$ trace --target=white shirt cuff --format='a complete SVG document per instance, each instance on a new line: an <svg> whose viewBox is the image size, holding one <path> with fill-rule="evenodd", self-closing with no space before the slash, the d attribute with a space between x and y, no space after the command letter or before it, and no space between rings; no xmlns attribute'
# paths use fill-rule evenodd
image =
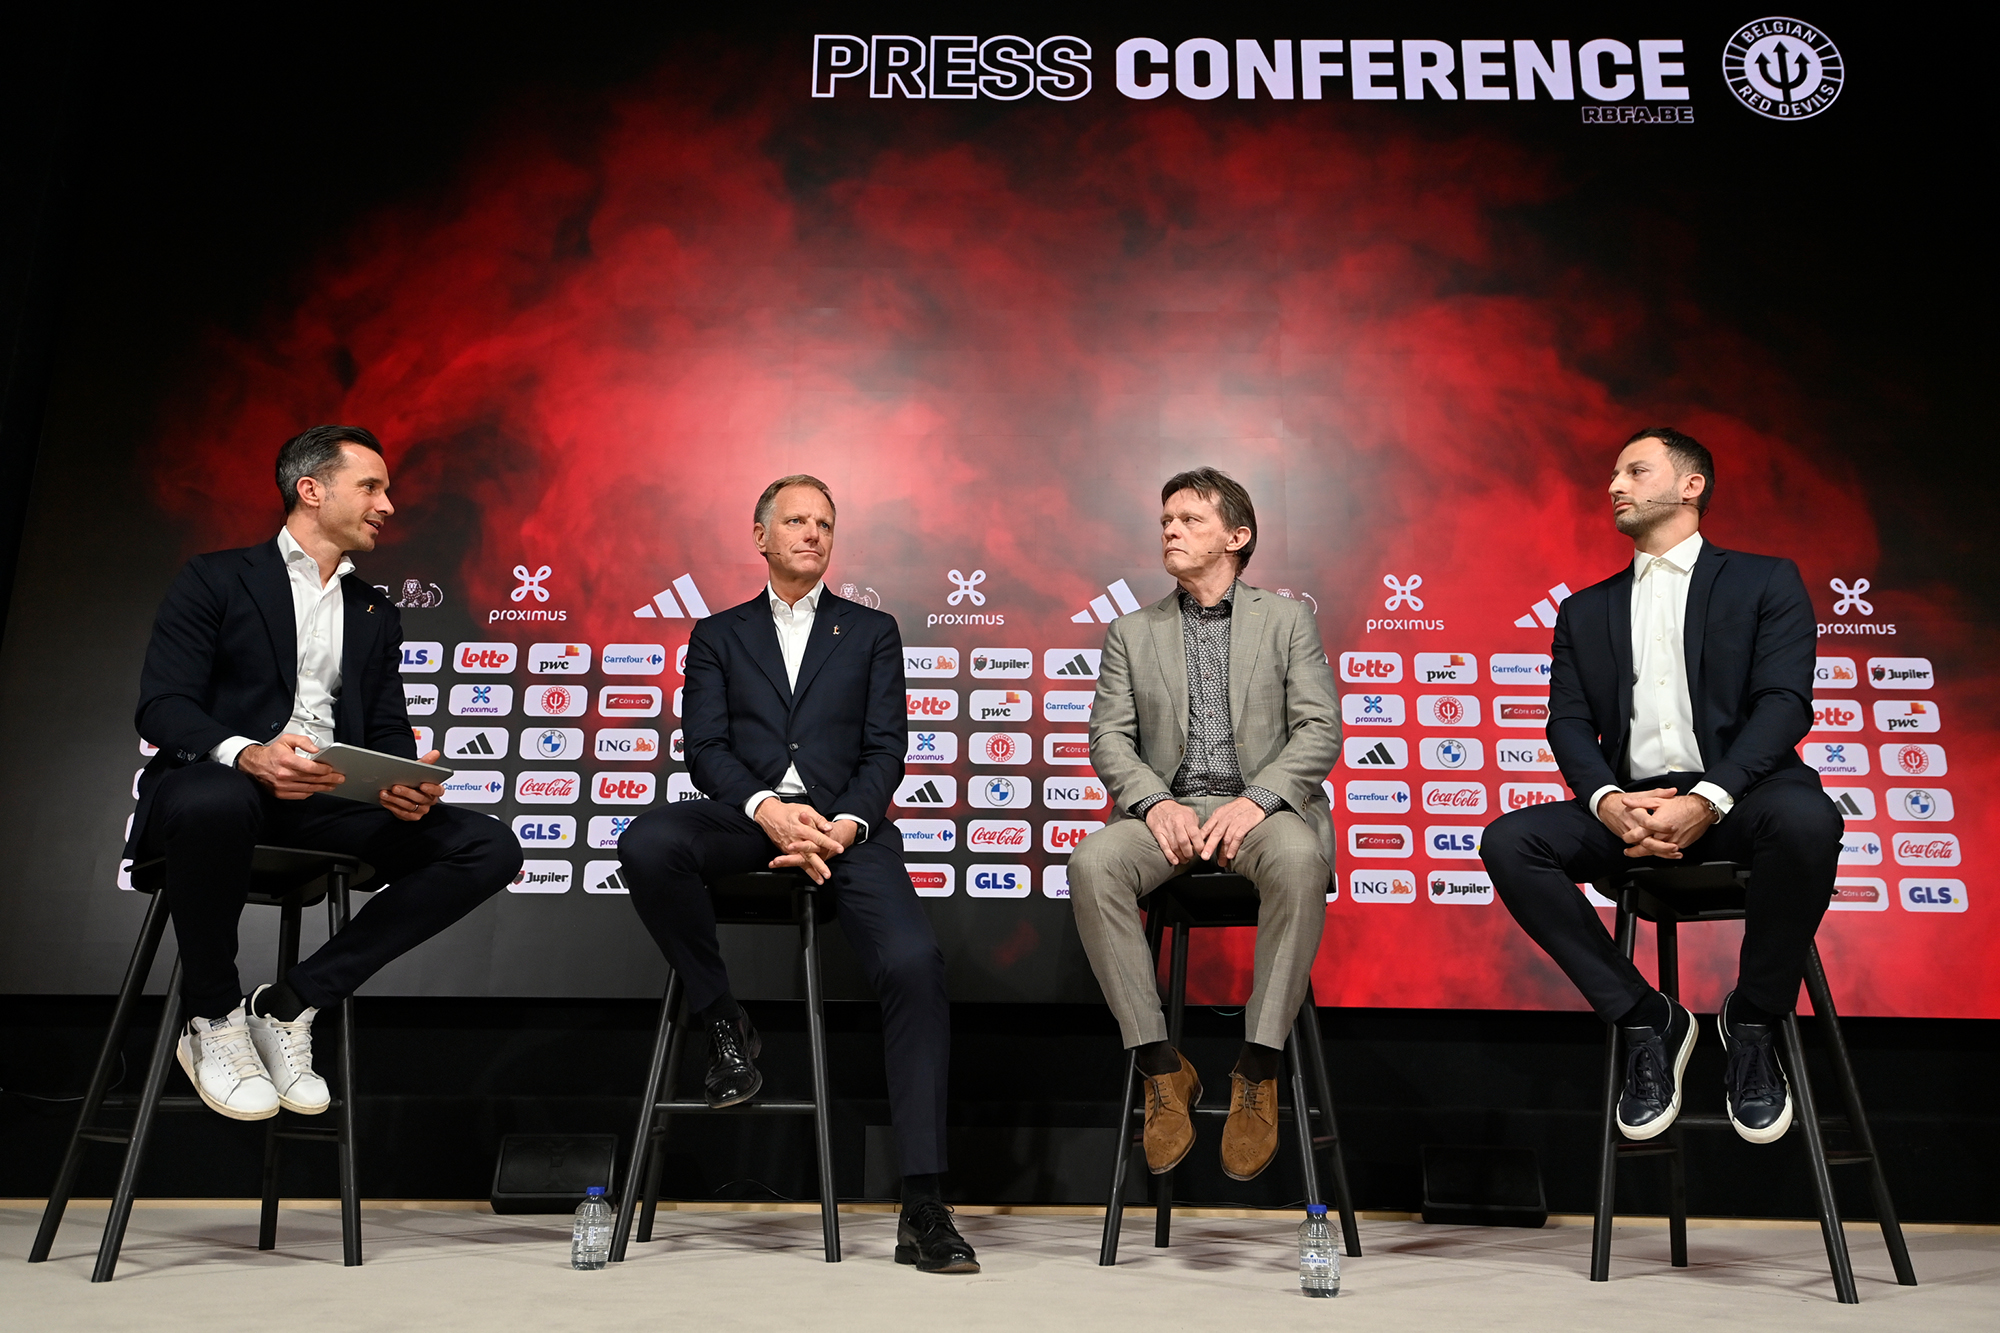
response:
<svg viewBox="0 0 2000 1333"><path fill-rule="evenodd" d="M210 751L209 758L228 767L234 767L242 751L258 743L240 735L230 737L217 745Z"/></svg>
<svg viewBox="0 0 2000 1333"><path fill-rule="evenodd" d="M784 799L775 791L766 789L758 792L747 800L743 808L746 816L754 820L756 810L766 798Z"/></svg>
<svg viewBox="0 0 2000 1333"><path fill-rule="evenodd" d="M1608 784L1599 788L1590 798L1589 809L1595 818L1598 814L1599 805L1607 793L1619 792L1623 789L1615 784Z"/></svg>
<svg viewBox="0 0 2000 1333"><path fill-rule="evenodd" d="M1704 797L1716 807L1719 819L1729 814L1735 802L1735 798L1716 784L1704 781L1696 784L1690 789L1690 794Z"/></svg>
<svg viewBox="0 0 2000 1333"><path fill-rule="evenodd" d="M868 822L855 815L843 813L837 813L831 817L835 820L847 820L856 824L859 830L857 842L864 842L868 839L870 828Z"/></svg>

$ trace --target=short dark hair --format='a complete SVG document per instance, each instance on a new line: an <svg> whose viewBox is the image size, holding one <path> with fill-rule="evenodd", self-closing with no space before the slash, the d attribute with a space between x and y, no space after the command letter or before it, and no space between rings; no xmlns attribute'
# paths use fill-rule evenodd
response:
<svg viewBox="0 0 2000 1333"><path fill-rule="evenodd" d="M1226 527L1232 531L1240 527L1249 527L1250 537L1243 547L1231 553L1236 559L1238 573L1247 566L1257 545L1257 525L1254 506L1246 489L1231 477L1215 468L1205 466L1180 472L1169 478L1162 488L1161 501L1163 505L1175 494L1184 490L1192 491L1216 507Z"/></svg>
<svg viewBox="0 0 2000 1333"><path fill-rule="evenodd" d="M753 522L769 528L777 495L786 488L803 485L813 487L820 491L837 518L837 508L826 483L808 474L792 474L780 478L769 484L760 495L753 513Z"/></svg>
<svg viewBox="0 0 2000 1333"><path fill-rule="evenodd" d="M277 484L284 501L286 515L290 513L300 504L297 481L309 476L325 484L339 468L342 445L350 443L364 447L381 455L383 451L375 436L365 428L341 425L321 425L305 430L286 441L279 451L276 464Z"/></svg>
<svg viewBox="0 0 2000 1333"><path fill-rule="evenodd" d="M1711 452L1694 438L1670 427L1654 427L1641 430L1632 435L1621 448L1648 438L1658 439L1665 448L1674 465L1677 477L1695 473L1705 478L1703 490L1694 502L1698 512L1705 512L1711 500L1715 481L1714 462Z"/></svg>

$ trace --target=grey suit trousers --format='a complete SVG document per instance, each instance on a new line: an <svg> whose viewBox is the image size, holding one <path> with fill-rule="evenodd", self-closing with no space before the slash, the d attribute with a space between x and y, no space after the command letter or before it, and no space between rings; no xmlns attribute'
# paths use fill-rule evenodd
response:
<svg viewBox="0 0 2000 1333"><path fill-rule="evenodd" d="M1128 1048L1168 1038L1154 966L1142 927L1140 900L1170 879L1189 870L1192 864L1171 865L1143 820L1120 819L1085 838L1068 864L1071 902L1080 937ZM1252 990L1245 1012L1245 1040L1281 1049L1301 1005L1324 925L1329 868L1316 834L1299 814L1287 808L1267 817L1247 834L1230 869L1251 879L1260 895ZM1229 798L1191 797L1181 800L1204 821Z"/></svg>

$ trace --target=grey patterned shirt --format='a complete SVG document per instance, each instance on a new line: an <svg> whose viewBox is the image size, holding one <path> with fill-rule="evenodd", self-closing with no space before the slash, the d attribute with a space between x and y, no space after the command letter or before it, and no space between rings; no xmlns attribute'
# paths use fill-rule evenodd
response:
<svg viewBox="0 0 2000 1333"><path fill-rule="evenodd" d="M1170 786L1173 798L1200 796L1248 797L1270 814L1287 806L1282 798L1264 788L1245 785L1234 743L1231 720L1228 675L1231 624L1235 584L1214 607L1203 607L1183 589L1178 595L1182 618L1189 706L1186 752ZM1170 797L1157 793L1134 805L1133 813L1142 819L1151 807Z"/></svg>

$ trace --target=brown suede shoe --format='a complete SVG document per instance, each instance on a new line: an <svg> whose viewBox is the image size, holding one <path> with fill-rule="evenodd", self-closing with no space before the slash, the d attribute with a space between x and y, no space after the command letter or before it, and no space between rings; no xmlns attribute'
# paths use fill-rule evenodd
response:
<svg viewBox="0 0 2000 1333"><path fill-rule="evenodd" d="M1264 1171L1275 1155L1278 1140L1277 1079L1253 1082L1240 1073L1232 1073L1231 1107L1224 1127L1221 1146L1221 1160L1225 1173L1234 1180L1245 1181L1252 1179Z"/></svg>
<svg viewBox="0 0 2000 1333"><path fill-rule="evenodd" d="M1185 1057L1176 1052L1181 1065L1177 1072L1162 1076L1145 1076L1146 1106L1143 1139L1148 1166L1152 1173L1159 1174L1173 1170L1194 1146L1195 1131L1190 1110L1199 1103L1202 1091L1197 1073Z"/></svg>

